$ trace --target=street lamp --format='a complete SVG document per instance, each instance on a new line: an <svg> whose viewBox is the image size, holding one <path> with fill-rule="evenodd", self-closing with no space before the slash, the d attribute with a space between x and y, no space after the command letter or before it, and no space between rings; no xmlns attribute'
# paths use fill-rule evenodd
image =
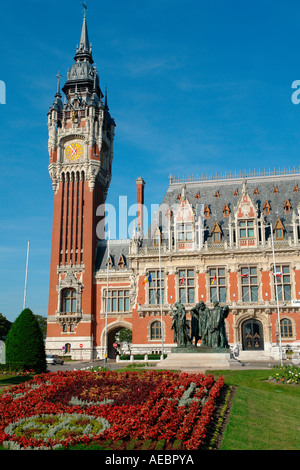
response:
<svg viewBox="0 0 300 470"><path fill-rule="evenodd" d="M163 331L163 316L162 297L162 280L161 261L161 233L159 233L159 262L160 280L160 301L161 319L161 336L162 348L162 352L161 359L164 359L164 350Z"/></svg>
<svg viewBox="0 0 300 470"><path fill-rule="evenodd" d="M106 367L107 363L107 326L108 306L108 298L109 278L109 266L110 248L109 244L110 240L110 229L108 229L108 233L107 254L107 279L106 298L106 303L105 322L105 337L104 356L104 367Z"/></svg>
<svg viewBox="0 0 300 470"><path fill-rule="evenodd" d="M272 223L270 223L271 233L272 250L273 254L273 271L275 287L275 293L277 304L278 325L278 333L279 343L280 353L281 367L283 364L283 356L282 352L281 333L280 317L279 306L278 291L277 280L277 276L275 258L274 242L273 237L273 230Z"/></svg>

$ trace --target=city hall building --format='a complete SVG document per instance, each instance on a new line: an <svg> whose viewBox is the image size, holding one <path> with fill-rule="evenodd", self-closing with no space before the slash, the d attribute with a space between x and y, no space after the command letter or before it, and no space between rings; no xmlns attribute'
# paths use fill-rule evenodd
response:
<svg viewBox="0 0 300 470"><path fill-rule="evenodd" d="M138 214L137 223L130 240L105 240L97 238L97 226L103 219L103 215L98 215L97 208L105 203L111 180L115 131L116 124L108 108L107 97L100 89L98 72L93 63L92 50L89 43L86 18L84 17L79 45L62 90L66 98L61 95L59 75L56 95L48 114L49 142L49 169L54 195L47 337L46 351L60 354L64 352L74 358L97 359L114 356L115 334L123 328L132 330L132 353L169 352L174 345L172 322L172 308L177 300L184 305L189 319L194 305L202 301L211 309L215 300L230 307L226 322L227 337L231 348L241 354L252 354L256 357L278 357L278 346L300 348L300 215L299 168L287 171L258 172L179 180L172 177L166 178L166 192L159 211L149 227L143 227L143 208L146 196L144 179L136 174Z"/></svg>

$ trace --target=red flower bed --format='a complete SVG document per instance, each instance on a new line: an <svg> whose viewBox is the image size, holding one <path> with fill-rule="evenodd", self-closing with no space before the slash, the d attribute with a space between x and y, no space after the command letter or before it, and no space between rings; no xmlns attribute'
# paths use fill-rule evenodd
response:
<svg viewBox="0 0 300 470"><path fill-rule="evenodd" d="M52 448L59 444L65 446L76 443L88 443L94 440L128 440L165 439L170 442L181 439L183 449L199 449L207 434L207 430L215 409L216 401L224 384L222 376L216 381L213 375L193 374L182 374L165 371L161 372L147 371L141 374L137 372L106 372L74 371L40 374L27 383L13 387L0 396L0 445L16 444L23 448L41 447ZM68 424L63 424L64 416L68 418Z"/></svg>

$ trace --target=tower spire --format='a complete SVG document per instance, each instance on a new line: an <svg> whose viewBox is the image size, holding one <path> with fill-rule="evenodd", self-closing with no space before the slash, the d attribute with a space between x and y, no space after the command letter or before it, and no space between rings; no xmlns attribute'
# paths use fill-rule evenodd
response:
<svg viewBox="0 0 300 470"><path fill-rule="evenodd" d="M87 8L86 3L82 3L84 9L83 22L82 26L80 39L79 46L76 51L76 54L74 59L77 61L83 61L87 59L90 63L93 63L92 54L92 50L91 46L89 42L88 31L87 25L86 12Z"/></svg>
<svg viewBox="0 0 300 470"><path fill-rule="evenodd" d="M88 32L87 27L87 23L86 16L84 16L83 21L82 29L81 34L79 46L79 50L89 51L90 48L89 43Z"/></svg>

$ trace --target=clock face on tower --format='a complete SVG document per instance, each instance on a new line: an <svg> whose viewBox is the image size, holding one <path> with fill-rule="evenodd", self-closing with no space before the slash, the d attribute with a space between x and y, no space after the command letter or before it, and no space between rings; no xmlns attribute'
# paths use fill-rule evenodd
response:
<svg viewBox="0 0 300 470"><path fill-rule="evenodd" d="M66 147L65 151L65 155L68 161L74 161L81 158L83 154L83 148L81 144L76 142L71 144L70 144Z"/></svg>

